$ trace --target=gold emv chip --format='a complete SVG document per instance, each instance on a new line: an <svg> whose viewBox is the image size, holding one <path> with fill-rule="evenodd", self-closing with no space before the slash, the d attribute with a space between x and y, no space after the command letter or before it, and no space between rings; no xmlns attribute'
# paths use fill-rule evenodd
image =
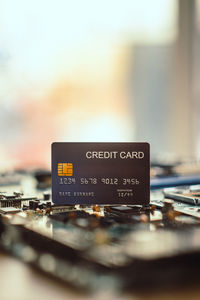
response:
<svg viewBox="0 0 200 300"><path fill-rule="evenodd" d="M72 176L73 174L73 164L71 163L58 163L58 176Z"/></svg>

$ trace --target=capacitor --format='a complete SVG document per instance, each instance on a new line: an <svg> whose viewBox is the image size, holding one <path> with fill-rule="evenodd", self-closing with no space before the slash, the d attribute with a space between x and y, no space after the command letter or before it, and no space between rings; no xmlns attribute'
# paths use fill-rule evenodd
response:
<svg viewBox="0 0 200 300"><path fill-rule="evenodd" d="M50 193L48 192L44 192L43 195L43 199L45 200L49 200L50 198Z"/></svg>

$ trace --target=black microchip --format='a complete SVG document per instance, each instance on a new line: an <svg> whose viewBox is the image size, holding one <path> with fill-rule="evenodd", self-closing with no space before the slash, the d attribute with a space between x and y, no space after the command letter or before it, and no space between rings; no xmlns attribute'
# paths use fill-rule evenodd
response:
<svg viewBox="0 0 200 300"><path fill-rule="evenodd" d="M54 203L58 205L81 204L136 204L145 205L149 204L150 190L150 152L148 143L52 143L52 198Z"/></svg>

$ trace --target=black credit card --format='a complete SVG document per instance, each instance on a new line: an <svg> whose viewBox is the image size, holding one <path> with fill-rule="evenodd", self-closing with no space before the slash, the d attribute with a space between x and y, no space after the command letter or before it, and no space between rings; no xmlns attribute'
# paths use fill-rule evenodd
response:
<svg viewBox="0 0 200 300"><path fill-rule="evenodd" d="M148 205L150 200L150 148L148 143L66 143L56 142L52 144L52 196L53 202L57 205L94 204L131 204Z"/></svg>

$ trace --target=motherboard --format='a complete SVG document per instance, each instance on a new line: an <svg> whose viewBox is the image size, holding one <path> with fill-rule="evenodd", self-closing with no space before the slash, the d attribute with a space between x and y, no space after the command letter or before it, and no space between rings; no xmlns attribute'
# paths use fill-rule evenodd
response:
<svg viewBox="0 0 200 300"><path fill-rule="evenodd" d="M123 291L128 291L140 289L149 289L189 284L199 281L200 253L200 188L198 184L187 186L152 189L151 194L150 205L57 205L52 202L51 189L51 172L46 170L16 170L11 172L5 172L0 175L0 244L1 250L12 255L41 272L75 288L91 292L103 289Z"/></svg>

